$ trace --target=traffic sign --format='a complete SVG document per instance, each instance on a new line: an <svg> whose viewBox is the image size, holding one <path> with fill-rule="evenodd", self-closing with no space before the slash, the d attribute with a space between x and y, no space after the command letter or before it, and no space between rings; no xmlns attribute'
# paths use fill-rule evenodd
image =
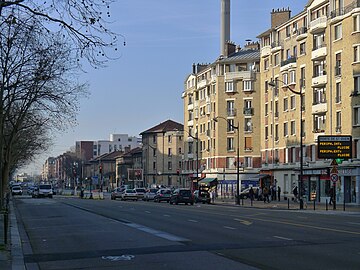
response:
<svg viewBox="0 0 360 270"><path fill-rule="evenodd" d="M338 181L338 174L332 173L331 175L330 173L330 178L333 183L334 181L334 183Z"/></svg>
<svg viewBox="0 0 360 270"><path fill-rule="evenodd" d="M348 159L352 158L352 136L344 135L333 136L331 135L322 135L318 136L318 158L330 159Z"/></svg>
<svg viewBox="0 0 360 270"><path fill-rule="evenodd" d="M331 163L331 166L337 166L338 164L336 159L333 159Z"/></svg>
<svg viewBox="0 0 360 270"><path fill-rule="evenodd" d="M332 167L332 168L330 173L333 174L338 174L338 171L337 166L336 166Z"/></svg>

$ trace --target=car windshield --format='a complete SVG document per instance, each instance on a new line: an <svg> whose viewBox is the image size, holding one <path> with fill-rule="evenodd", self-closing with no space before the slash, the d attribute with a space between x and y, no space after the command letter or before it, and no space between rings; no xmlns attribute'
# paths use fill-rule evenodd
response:
<svg viewBox="0 0 360 270"><path fill-rule="evenodd" d="M157 189L151 189L147 192L152 193L156 193L157 191Z"/></svg>
<svg viewBox="0 0 360 270"><path fill-rule="evenodd" d="M179 193L180 195L185 196L191 196L191 191L189 190L180 190Z"/></svg>
<svg viewBox="0 0 360 270"><path fill-rule="evenodd" d="M12 190L18 190L22 189L18 186L16 186L12 188L14 189Z"/></svg>
<svg viewBox="0 0 360 270"><path fill-rule="evenodd" d="M51 189L51 185L40 185L39 188L42 189Z"/></svg>
<svg viewBox="0 0 360 270"><path fill-rule="evenodd" d="M138 188L140 189L136 189L135 188L136 192L141 192L145 193L146 192L145 189L142 189Z"/></svg>
<svg viewBox="0 0 360 270"><path fill-rule="evenodd" d="M133 190L126 190L126 193L135 193L135 191Z"/></svg>
<svg viewBox="0 0 360 270"><path fill-rule="evenodd" d="M164 194L171 194L171 190L162 190L161 193Z"/></svg>

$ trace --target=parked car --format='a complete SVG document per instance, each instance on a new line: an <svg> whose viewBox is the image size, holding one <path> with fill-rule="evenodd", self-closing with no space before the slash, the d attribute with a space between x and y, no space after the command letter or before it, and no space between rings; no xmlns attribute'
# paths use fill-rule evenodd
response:
<svg viewBox="0 0 360 270"><path fill-rule="evenodd" d="M21 186L19 185L14 185L13 187L12 185L11 191L12 195L22 195L23 192Z"/></svg>
<svg viewBox="0 0 360 270"><path fill-rule="evenodd" d="M115 188L111 193L111 200L116 200L117 198L121 198L121 195L124 190L123 188L119 187L117 188Z"/></svg>
<svg viewBox="0 0 360 270"><path fill-rule="evenodd" d="M132 200L137 201L138 199L136 191L133 189L128 189L124 190L121 194L121 200Z"/></svg>
<svg viewBox="0 0 360 270"><path fill-rule="evenodd" d="M146 189L144 188L136 188L134 189L137 194L138 198L139 199L143 200L144 198L145 192L146 194Z"/></svg>
<svg viewBox="0 0 360 270"><path fill-rule="evenodd" d="M210 204L211 202L211 200L210 195L208 191L205 191L195 190L193 194L194 194L194 199L196 203L201 203L206 204L204 203Z"/></svg>
<svg viewBox="0 0 360 270"><path fill-rule="evenodd" d="M184 203L187 205L189 202L192 206L194 203L194 197L190 189L182 188L177 188L179 189L175 189L171 195L170 200L170 204L174 204L173 203L177 205L179 203Z"/></svg>
<svg viewBox="0 0 360 270"><path fill-rule="evenodd" d="M171 195L171 190L169 189L159 189L156 194L154 198L154 202L160 202L164 201L169 202Z"/></svg>
<svg viewBox="0 0 360 270"><path fill-rule="evenodd" d="M156 197L156 191L157 193L158 189L152 188L150 189L148 189L145 194L144 197L144 199L145 201L154 200L155 195Z"/></svg>
<svg viewBox="0 0 360 270"><path fill-rule="evenodd" d="M248 188L244 189L244 190L240 192L239 197L240 195L240 199L245 199L250 198L250 188ZM258 197L258 193L259 187L252 187L253 189L254 195L254 199L257 199Z"/></svg>
<svg viewBox="0 0 360 270"><path fill-rule="evenodd" d="M41 184L35 187L33 192L32 195L33 199L34 197L38 198L41 197L45 197L52 198L53 196L52 186L49 184Z"/></svg>

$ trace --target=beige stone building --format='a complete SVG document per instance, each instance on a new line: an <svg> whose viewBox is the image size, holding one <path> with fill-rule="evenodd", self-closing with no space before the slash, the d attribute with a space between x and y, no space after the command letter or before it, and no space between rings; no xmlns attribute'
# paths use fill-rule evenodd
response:
<svg viewBox="0 0 360 270"><path fill-rule="evenodd" d="M155 186L162 186L173 187L186 186L184 180L180 174L182 164L183 144L183 125L171 120L167 120L141 133L142 137L143 152L142 157L144 184L146 187Z"/></svg>
<svg viewBox="0 0 360 270"><path fill-rule="evenodd" d="M195 184L199 178L218 179L218 195L228 194L232 197L236 192L237 170L237 150L239 146L240 168L240 182L245 186L245 180L252 176L257 175L261 166L260 149L260 89L259 62L260 56L258 43L249 43L242 49L228 42L225 50L226 54L219 57L214 63L206 65L194 65L192 73L186 78L182 97L184 102L184 148L183 167L182 174L189 179L194 181L193 188L197 188Z"/></svg>
<svg viewBox="0 0 360 270"><path fill-rule="evenodd" d="M270 29L259 35L261 46L261 120L261 160L263 171L272 176L272 180L277 182L285 195L291 193L293 186L298 185L300 172L300 123L303 128L303 194L309 199L324 201L328 198L331 182L329 178L330 160L318 159L317 146L319 135L351 135L353 140L353 158L339 164L339 180L336 184L337 198L338 202L359 203L360 169L359 165L360 107L360 0L314 0L307 3L302 12L292 17L287 9L275 10L271 11L271 24ZM288 88L303 95L303 104L300 104L300 94L293 94ZM271 87L272 82L276 83L277 87Z"/></svg>

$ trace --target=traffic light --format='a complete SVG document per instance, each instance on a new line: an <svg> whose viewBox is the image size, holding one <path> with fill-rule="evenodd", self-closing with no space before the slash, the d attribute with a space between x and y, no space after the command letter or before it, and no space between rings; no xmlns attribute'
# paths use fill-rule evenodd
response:
<svg viewBox="0 0 360 270"><path fill-rule="evenodd" d="M101 166L100 164L99 169L100 174L102 174L102 164Z"/></svg>
<svg viewBox="0 0 360 270"><path fill-rule="evenodd" d="M177 169L176 174L179 175L180 175L180 171L181 170Z"/></svg>

